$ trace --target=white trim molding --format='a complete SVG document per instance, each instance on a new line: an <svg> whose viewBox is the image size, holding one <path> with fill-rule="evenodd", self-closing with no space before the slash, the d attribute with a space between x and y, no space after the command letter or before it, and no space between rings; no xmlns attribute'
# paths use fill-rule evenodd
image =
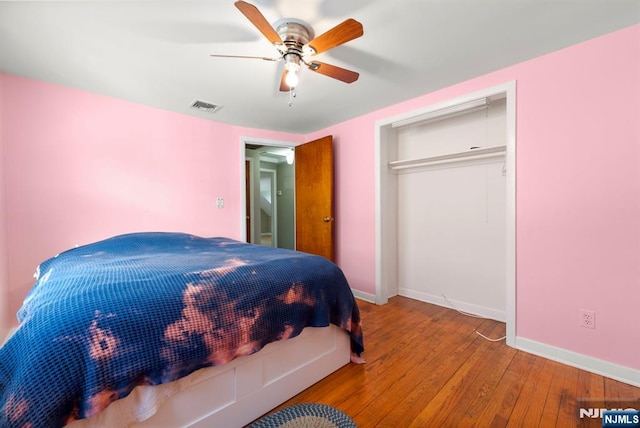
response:
<svg viewBox="0 0 640 428"><path fill-rule="evenodd" d="M13 327L5 331L0 331L0 337L1 341L0 342L0 347L4 346L4 345L13 335L17 329L17 327Z"/></svg>
<svg viewBox="0 0 640 428"><path fill-rule="evenodd" d="M488 98L484 97L479 99L467 101L462 103L434 110L430 110L423 114L413 116L391 123L392 128L396 128L410 125L418 123L424 124L448 118L452 118L461 115L470 113L477 110L486 109L489 107L489 102Z"/></svg>
<svg viewBox="0 0 640 428"><path fill-rule="evenodd" d="M364 292L356 289L352 289L352 294L353 292L354 297L370 303L375 304L376 302L376 296L373 294Z"/></svg>
<svg viewBox="0 0 640 428"><path fill-rule="evenodd" d="M556 347L525 338L517 337L515 343L515 348L529 353L591 372L638 387L640 387L640 370L630 368L564 349Z"/></svg>
<svg viewBox="0 0 640 428"><path fill-rule="evenodd" d="M485 318L495 320L501 322L505 322L505 312L492 308L468 303L453 299L450 299L445 296L439 296L431 294L403 288L399 288L399 295L421 301L452 309L462 313L470 313Z"/></svg>

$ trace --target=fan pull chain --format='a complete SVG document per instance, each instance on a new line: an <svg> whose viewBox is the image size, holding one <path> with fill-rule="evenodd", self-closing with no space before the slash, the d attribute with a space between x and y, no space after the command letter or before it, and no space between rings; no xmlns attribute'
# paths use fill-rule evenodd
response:
<svg viewBox="0 0 640 428"><path fill-rule="evenodd" d="M288 102L289 107L293 107L293 98L297 97L296 96L295 88L293 87L291 87L289 93L289 104Z"/></svg>

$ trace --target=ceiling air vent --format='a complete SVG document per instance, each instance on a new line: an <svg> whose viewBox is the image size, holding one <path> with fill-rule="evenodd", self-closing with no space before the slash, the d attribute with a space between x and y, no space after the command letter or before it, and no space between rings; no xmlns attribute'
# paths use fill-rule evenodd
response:
<svg viewBox="0 0 640 428"><path fill-rule="evenodd" d="M214 113L219 110L223 106L216 105L205 101L199 100L194 100L190 106L191 108L207 113Z"/></svg>

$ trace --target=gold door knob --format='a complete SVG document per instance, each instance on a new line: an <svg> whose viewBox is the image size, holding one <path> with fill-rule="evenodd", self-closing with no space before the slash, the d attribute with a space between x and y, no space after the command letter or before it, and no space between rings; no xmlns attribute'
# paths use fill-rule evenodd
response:
<svg viewBox="0 0 640 428"><path fill-rule="evenodd" d="M327 223L333 220L331 219L333 218L326 216L328 217L324 217L323 220L323 222Z"/></svg>

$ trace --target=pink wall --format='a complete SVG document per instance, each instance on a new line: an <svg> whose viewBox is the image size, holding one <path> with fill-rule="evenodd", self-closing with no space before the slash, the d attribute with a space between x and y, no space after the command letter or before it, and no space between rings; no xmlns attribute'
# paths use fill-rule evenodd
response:
<svg viewBox="0 0 640 428"><path fill-rule="evenodd" d="M636 26L426 95L304 136L306 141L332 133L336 148L336 176L337 260L354 288L372 295L375 291L374 212L374 124L378 120L512 80L517 80L517 336L640 370L640 329L634 317L640 295L640 81L640 26ZM0 103L4 105L3 140L8 185L6 196L10 274L10 314L14 313L31 283L31 273L38 262L72 245L135 230L180 230L205 235L240 236L239 164L239 136L295 141L301 136L236 128L25 79L3 75ZM597 330L578 328L578 311L582 308L596 311ZM225 209L215 209L215 196L225 196Z"/></svg>
<svg viewBox="0 0 640 428"><path fill-rule="evenodd" d="M9 265L9 304L10 322L15 323L14 315L31 285L33 272L39 262L67 248L127 232L156 230L185 232L208 236L240 237L240 138L245 135L289 141L300 141L302 136L236 127L181 115L67 88L8 75L2 75L3 91L1 101L4 108L4 151L7 182L6 202L8 231ZM225 208L217 209L215 201L218 196L225 197Z"/></svg>
<svg viewBox="0 0 640 428"><path fill-rule="evenodd" d="M8 266L7 224L6 217L6 199L4 149L3 102L3 87L4 75L0 72L0 341L4 338L9 309L8 304L9 299L8 292L9 277Z"/></svg>
<svg viewBox="0 0 640 428"><path fill-rule="evenodd" d="M333 135L334 147L334 198L336 261L344 272L352 288L375 295L375 236L373 211L375 195L374 190L374 153L373 149L374 133L374 126L366 121L354 120L306 136L305 141L308 142L326 135Z"/></svg>
<svg viewBox="0 0 640 428"><path fill-rule="evenodd" d="M307 140L331 133L337 142L337 174L339 245L338 262L357 289L375 294L374 259L374 129L375 121L513 80L517 83L517 336L632 368L640 369L640 325L635 318L640 300L640 24L633 27L526 62L354 119L307 136ZM578 326L579 309L595 310L597 329L589 330Z"/></svg>
<svg viewBox="0 0 640 428"><path fill-rule="evenodd" d="M519 335L640 370L640 323L634 318L640 298L640 26L636 26L540 59L519 71L518 125L518 265L518 331ZM596 330L577 328L580 308L596 311ZM567 70L560 75L556 70Z"/></svg>

